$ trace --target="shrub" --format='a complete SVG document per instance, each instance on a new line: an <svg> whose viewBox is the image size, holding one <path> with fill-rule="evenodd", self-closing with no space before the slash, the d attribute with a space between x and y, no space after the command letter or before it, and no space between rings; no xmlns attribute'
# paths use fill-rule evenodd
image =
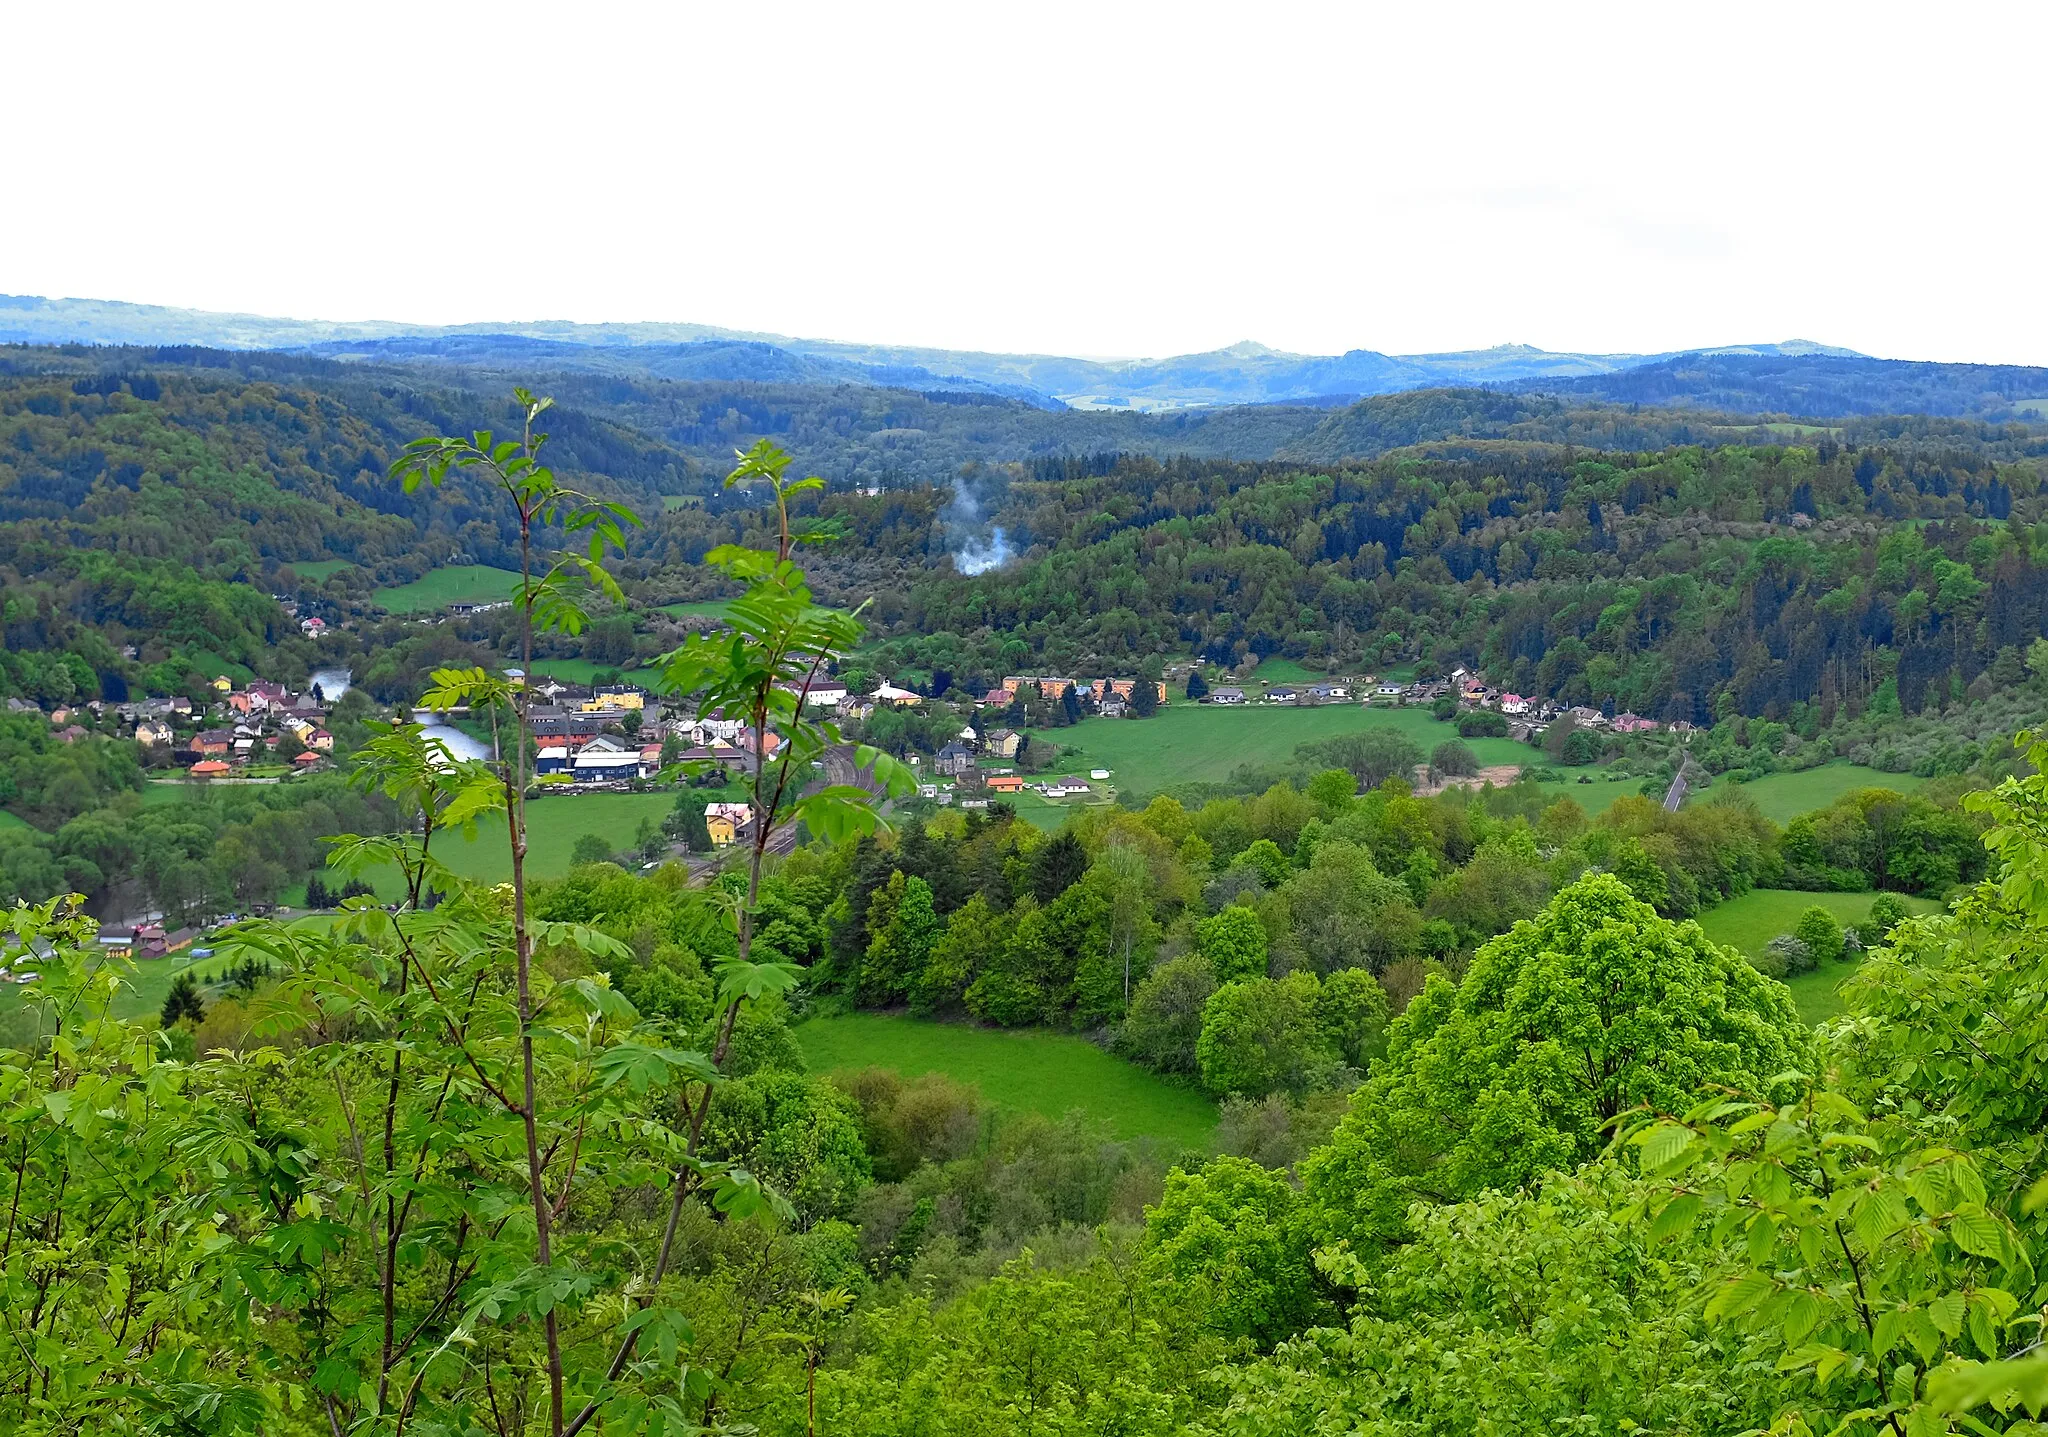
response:
<svg viewBox="0 0 2048 1437"><path fill-rule="evenodd" d="M1457 730L1461 737L1507 737L1509 726L1506 716L1494 710L1482 710L1466 712L1457 719Z"/></svg>
<svg viewBox="0 0 2048 1437"><path fill-rule="evenodd" d="M1758 965L1773 976L1788 977L1811 971L1816 965L1811 951L1799 937L1786 933L1770 940L1765 950L1775 958L1778 971L1774 972L1769 966Z"/></svg>
<svg viewBox="0 0 2048 1437"><path fill-rule="evenodd" d="M1804 910L1795 924L1794 936L1805 945L1816 967L1823 963L1839 961L1844 957L1844 942L1842 926L1831 911L1815 904Z"/></svg>

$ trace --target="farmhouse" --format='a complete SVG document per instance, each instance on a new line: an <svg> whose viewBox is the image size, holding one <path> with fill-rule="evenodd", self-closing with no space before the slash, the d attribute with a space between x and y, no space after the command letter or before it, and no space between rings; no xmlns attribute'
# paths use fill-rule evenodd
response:
<svg viewBox="0 0 2048 1437"><path fill-rule="evenodd" d="M1212 689L1207 697L1209 702L1220 705L1242 705L1247 701L1244 692L1241 688L1229 687Z"/></svg>

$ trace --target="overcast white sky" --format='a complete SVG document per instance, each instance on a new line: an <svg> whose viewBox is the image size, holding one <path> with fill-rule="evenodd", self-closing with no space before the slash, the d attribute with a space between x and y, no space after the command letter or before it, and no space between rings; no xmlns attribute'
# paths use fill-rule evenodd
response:
<svg viewBox="0 0 2048 1437"><path fill-rule="evenodd" d="M2039 94L2048 5L1438 5L843 5L378 5L21 5L8 11L9 213L0 223L0 292L96 297L310 318L686 320L815 337L1095 355L1166 355L1252 338L1292 350L1417 352L1523 341L1561 350L1642 351L1802 336L1892 357L2048 363L2048 113Z"/></svg>

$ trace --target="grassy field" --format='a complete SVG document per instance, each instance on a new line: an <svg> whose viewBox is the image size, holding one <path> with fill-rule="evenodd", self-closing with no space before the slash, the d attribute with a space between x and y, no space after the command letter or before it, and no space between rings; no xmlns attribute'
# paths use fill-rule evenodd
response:
<svg viewBox="0 0 2048 1437"><path fill-rule="evenodd" d="M1773 774L1741 786L1743 791L1754 798L1765 815L1780 825L1799 815L1827 806L1842 795L1861 788L1882 787L1905 793L1917 788L1926 780L1910 774L1894 774L1846 762L1837 762L1798 772Z"/></svg>
<svg viewBox="0 0 2048 1437"><path fill-rule="evenodd" d="M436 610L455 603L497 602L509 599L518 576L511 571L483 565L465 565L440 568L409 584L376 591L376 601L392 613L404 614Z"/></svg>
<svg viewBox="0 0 2048 1437"><path fill-rule="evenodd" d="M287 564L300 579L323 582L337 572L352 566L352 562L341 558L315 561L292 561Z"/></svg>
<svg viewBox="0 0 2048 1437"><path fill-rule="evenodd" d="M879 1066L910 1076L937 1071L977 1086L988 1101L1000 1108L1056 1117L1075 1110L1108 1123L1121 1138L1153 1137L1179 1148L1207 1149L1214 1141L1216 1106L1194 1090L1177 1087L1078 1038L1039 1031L1005 1031L891 1015L862 1013L806 1021L796 1031L810 1067L819 1072Z"/></svg>
<svg viewBox="0 0 2048 1437"><path fill-rule="evenodd" d="M1827 908L1846 926L1864 921L1877 895L1873 893L1819 893L1785 890L1756 890L1708 910L1698 919L1708 938L1753 956L1761 953L1770 939L1791 931L1803 911L1812 905ZM1818 1022L1840 1013L1843 1006L1835 988L1854 969L1852 964L1835 963L1786 980L1796 1005L1807 1022ZM1932 912L1940 906L1932 900L1898 895L1914 913Z"/></svg>
<svg viewBox="0 0 2048 1437"><path fill-rule="evenodd" d="M1270 684L1300 684L1324 682L1329 678L1327 673L1309 669L1293 660L1274 655L1262 661L1253 672L1252 681Z"/></svg>
<svg viewBox="0 0 2048 1437"><path fill-rule="evenodd" d="M676 617L696 616L723 619L727 611L728 600L704 600L669 604L658 607L660 612Z"/></svg>
<svg viewBox="0 0 2048 1437"><path fill-rule="evenodd" d="M188 971L201 980L225 976L225 960L211 958L192 961L187 951L182 950L164 959L133 963L124 955L107 954L101 961L121 965L127 985L113 1000L112 1011L115 1016L130 1019L159 1012L172 983L178 974ZM0 1019L15 1014L21 1009L28 987L0 983Z"/></svg>
<svg viewBox="0 0 2048 1437"><path fill-rule="evenodd" d="M1605 812L1618 797L1639 794L1642 782L1641 778L1610 779L1595 777L1590 782L1582 783L1575 778L1541 785L1552 796L1569 798L1580 806L1590 818Z"/></svg>
<svg viewBox="0 0 2048 1437"><path fill-rule="evenodd" d="M17 815L4 810L0 810L0 829L7 829L11 828L28 829L32 827L28 822Z"/></svg>
<svg viewBox="0 0 2048 1437"><path fill-rule="evenodd" d="M1180 782L1224 780L1241 763L1287 763L1298 744L1377 727L1393 728L1407 735L1426 755L1435 745L1458 736L1454 724L1438 722L1423 708L1369 708L1356 703L1303 707L1248 705L1241 707L1172 703L1149 720L1087 718L1069 728L1036 733L1033 738L1067 747L1051 772L1084 774L1092 767L1108 767L1119 790L1141 796ZM1541 756L1528 746L1503 739L1467 739L1482 765L1530 763Z"/></svg>
<svg viewBox="0 0 2048 1437"><path fill-rule="evenodd" d="M602 665L587 659L575 658L571 659L536 659L532 665L534 675L542 677L551 677L566 683L590 685L599 672L622 673L617 665Z"/></svg>
<svg viewBox="0 0 2048 1437"><path fill-rule="evenodd" d="M674 792L634 793L553 794L530 802L527 808L529 828L527 871L531 877L556 878L568 872L574 841L587 834L598 834L617 847L630 846L643 817L660 822L674 809ZM465 841L459 837L437 839L436 851L452 870L465 878L492 883L510 880L510 850L501 815L480 824L476 838Z"/></svg>

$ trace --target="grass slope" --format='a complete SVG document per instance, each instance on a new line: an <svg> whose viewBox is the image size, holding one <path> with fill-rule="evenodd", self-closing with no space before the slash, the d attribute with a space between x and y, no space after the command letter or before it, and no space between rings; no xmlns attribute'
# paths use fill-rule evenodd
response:
<svg viewBox="0 0 2048 1437"><path fill-rule="evenodd" d="M1926 781L1912 774L1896 774L1846 762L1834 762L1804 771L1774 774L1741 785L1742 791L1754 798L1765 815L1781 825L1800 815L1829 805L1844 794L1861 788L1882 787L1908 794ZM1709 788L1703 796L1710 796L1714 789Z"/></svg>
<svg viewBox="0 0 2048 1437"><path fill-rule="evenodd" d="M531 801L526 808L529 828L527 874L539 878L558 878L569 872L572 848L579 837L595 833L617 848L631 845L643 817L660 822L674 809L674 792L634 793L555 794ZM510 849L501 814L481 823L475 839L442 837L436 844L437 855L458 875L486 883L510 882Z"/></svg>
<svg viewBox="0 0 2048 1437"><path fill-rule="evenodd" d="M1033 1030L998 1030L884 1014L860 1013L807 1020L795 1030L810 1067L818 1073L880 1066L910 1077L936 1071L977 1086L988 1101L1000 1108L1057 1117L1076 1110L1105 1123L1121 1138L1151 1137L1177 1148L1204 1149L1213 1145L1217 1116L1215 1105L1196 1091L1171 1085L1148 1071L1109 1055L1082 1038Z"/></svg>
<svg viewBox="0 0 2048 1437"><path fill-rule="evenodd" d="M1719 905L1700 915L1699 924L1710 939L1752 956L1760 954L1769 940L1792 930L1802 912L1811 905L1825 907L1847 926L1866 920L1876 893L1829 893L1760 889ZM1844 1009L1836 989L1855 965L1837 962L1787 980L1796 1006L1810 1024L1836 1015ZM1940 906L1934 900L1898 895L1914 913L1932 912Z"/></svg>
<svg viewBox="0 0 2048 1437"><path fill-rule="evenodd" d="M629 671L617 665L601 665L591 660L580 658L566 659L536 659L531 667L537 677L550 677L565 683L588 685L593 682L599 672L619 674ZM648 676L642 675L642 681Z"/></svg>
<svg viewBox="0 0 2048 1437"><path fill-rule="evenodd" d="M1298 744L1377 727L1393 728L1407 735L1425 753L1457 734L1454 724L1437 721L1423 708L1371 708L1355 703L1302 707L1251 705L1241 707L1172 703L1145 720L1088 718L1068 728L1034 731L1034 741L1048 741L1067 748L1050 772L1084 774L1094 766L1112 769L1112 781L1125 793L1142 796L1180 782L1223 781L1241 764L1286 763ZM1535 750L1507 739L1466 739L1482 765L1529 764L1542 756Z"/></svg>
<svg viewBox="0 0 2048 1437"><path fill-rule="evenodd" d="M450 604L495 602L509 599L519 577L511 571L484 565L464 565L438 568L410 584L376 591L376 601L392 613L415 613L443 608Z"/></svg>
<svg viewBox="0 0 2048 1437"><path fill-rule="evenodd" d="M300 579L321 582L343 569L352 567L352 561L344 559L328 559L317 561L293 561L286 563Z"/></svg>

